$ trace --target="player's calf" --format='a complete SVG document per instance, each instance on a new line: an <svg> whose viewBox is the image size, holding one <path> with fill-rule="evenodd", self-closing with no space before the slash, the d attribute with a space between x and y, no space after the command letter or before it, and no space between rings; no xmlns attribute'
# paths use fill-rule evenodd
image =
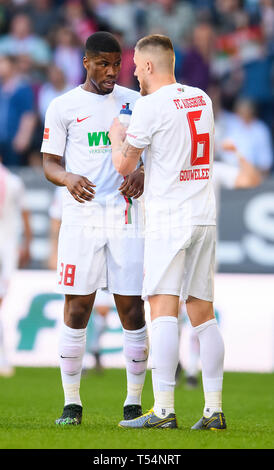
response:
<svg viewBox="0 0 274 470"><path fill-rule="evenodd" d="M146 372L149 348L148 350L148 339L146 325L144 327L138 330L124 330L124 353L126 362L127 384L127 396L124 405L124 419L134 419L142 414L141 401L141 396Z"/></svg>

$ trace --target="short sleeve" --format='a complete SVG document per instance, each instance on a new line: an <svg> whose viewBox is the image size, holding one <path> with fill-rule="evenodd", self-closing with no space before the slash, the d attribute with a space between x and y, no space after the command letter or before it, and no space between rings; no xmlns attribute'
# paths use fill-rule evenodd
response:
<svg viewBox="0 0 274 470"><path fill-rule="evenodd" d="M58 100L53 100L50 104L47 110L45 118L45 124L44 129L43 140L41 148L41 152L46 153L62 156L64 155L65 147L66 146L67 130L65 123L61 116L58 107Z"/></svg>
<svg viewBox="0 0 274 470"><path fill-rule="evenodd" d="M137 148L144 148L150 145L152 137L153 131L153 124L154 126L153 116L151 116L151 111L152 107L150 107L148 102L145 98L140 98L136 103L132 114L131 121L129 127L127 131L127 141L133 146Z"/></svg>

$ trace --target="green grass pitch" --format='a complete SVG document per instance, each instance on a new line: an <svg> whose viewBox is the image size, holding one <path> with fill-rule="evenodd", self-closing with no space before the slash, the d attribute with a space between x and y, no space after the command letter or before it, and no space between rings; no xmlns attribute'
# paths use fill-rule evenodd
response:
<svg viewBox="0 0 274 470"><path fill-rule="evenodd" d="M82 426L65 428L56 427L54 421L61 413L63 405L63 395L59 370L52 368L18 368L13 378L0 378L0 449L7 449L274 449L274 402L273 398L274 382L274 374L225 373L224 382L223 405L228 427L227 431L191 431L190 428L201 416L203 405L202 386L194 390L187 390L183 382L176 389L176 410L179 428L174 430L162 430L158 429L146 430L129 430L118 428L117 424L122 417L122 406L125 395L125 370L107 369L100 376L91 370L82 380L81 395L84 408ZM150 370L148 371L143 393L143 410L147 411L153 404Z"/></svg>

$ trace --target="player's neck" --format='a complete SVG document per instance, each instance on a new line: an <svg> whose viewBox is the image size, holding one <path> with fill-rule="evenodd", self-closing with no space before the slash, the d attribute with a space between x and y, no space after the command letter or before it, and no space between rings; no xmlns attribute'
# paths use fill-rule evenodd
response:
<svg viewBox="0 0 274 470"><path fill-rule="evenodd" d="M104 95L109 93L102 92L91 80L87 78L83 85L82 84L82 89L91 93L97 94L100 95Z"/></svg>
<svg viewBox="0 0 274 470"><path fill-rule="evenodd" d="M155 77L151 83L151 84L149 88L149 93L153 93L155 92L164 86L166 86L171 85L176 83L176 79L175 79L174 75L167 75L163 76Z"/></svg>

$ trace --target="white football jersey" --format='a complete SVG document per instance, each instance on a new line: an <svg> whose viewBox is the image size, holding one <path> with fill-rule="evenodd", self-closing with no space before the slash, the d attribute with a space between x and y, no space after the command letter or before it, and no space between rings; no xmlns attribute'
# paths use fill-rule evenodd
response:
<svg viewBox="0 0 274 470"><path fill-rule="evenodd" d="M128 103L131 110L140 96L138 92L116 85L112 93L104 95L95 94L84 90L81 85L54 99L50 104L46 113L44 135L41 152L64 156L66 171L84 176L96 185L96 194L94 200L81 203L77 202L65 187L62 188L63 194L63 208L62 221L71 224L82 224L99 227L106 226L113 227L134 226L139 214L139 201L122 197L118 190L123 181L123 177L116 171L112 163L111 144L108 135L109 130L114 118L118 116L123 105Z"/></svg>
<svg viewBox="0 0 274 470"><path fill-rule="evenodd" d="M145 193L146 231L164 230L191 225L216 225L216 218L215 199L211 180L214 149L214 121L211 101L207 94L200 89L176 83L164 86L155 92L139 99L133 111L130 125L127 132L127 139L130 144L138 148L147 148L145 163Z"/></svg>
<svg viewBox="0 0 274 470"><path fill-rule="evenodd" d="M21 223L20 214L21 210L26 209L25 190L22 179L11 172L0 163L0 243L1 247L13 243L16 245L20 232L20 221Z"/></svg>

